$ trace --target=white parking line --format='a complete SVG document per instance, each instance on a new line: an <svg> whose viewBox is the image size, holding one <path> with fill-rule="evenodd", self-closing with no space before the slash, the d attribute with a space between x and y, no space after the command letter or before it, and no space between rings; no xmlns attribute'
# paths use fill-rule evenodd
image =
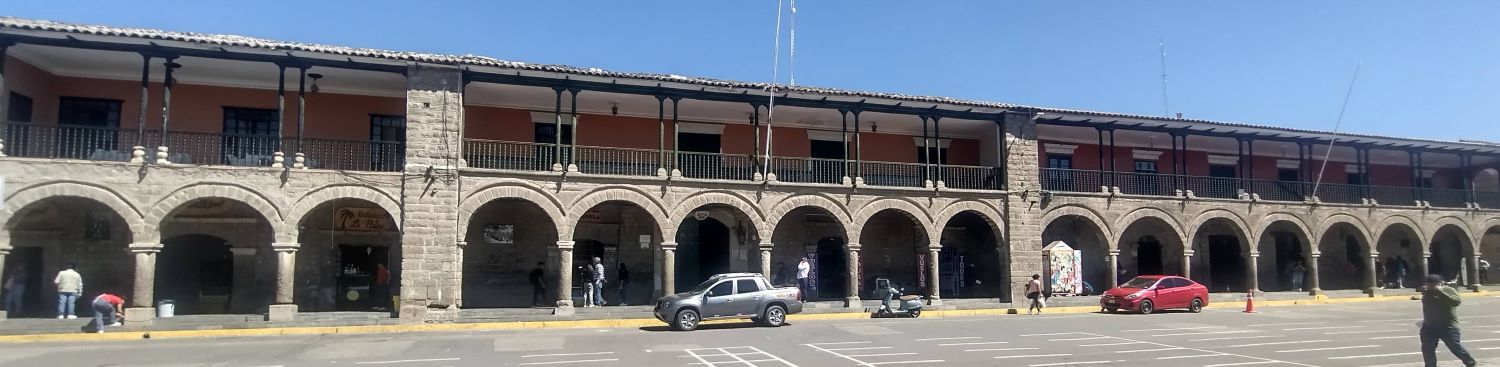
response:
<svg viewBox="0 0 1500 367"><path fill-rule="evenodd" d="M1206 367L1228 367L1232 366L1255 365L1261 364L1284 363L1280 361L1268 360L1260 361L1245 362L1235 363L1215 364L1203 366Z"/></svg>
<svg viewBox="0 0 1500 367"><path fill-rule="evenodd" d="M1483 348L1477 348L1480 350L1500 350L1500 347L1485 347Z"/></svg>
<svg viewBox="0 0 1500 367"><path fill-rule="evenodd" d="M594 355L612 354L615 352L590 352L586 353L571 353L549 354L527 355L520 356L522 358L552 357L563 356L571 356Z"/></svg>
<svg viewBox="0 0 1500 367"><path fill-rule="evenodd" d="M1055 363L1033 364L1028 367L1038 367L1061 366L1081 365L1096 364L1112 364L1116 363L1125 362L1124 360L1114 360L1112 361L1083 361L1063 362Z"/></svg>
<svg viewBox="0 0 1500 367"><path fill-rule="evenodd" d="M1308 325L1323 324L1326 322L1294 322L1292 323L1279 323L1259 324L1245 325L1248 327L1256 327L1279 326L1289 326Z"/></svg>
<svg viewBox="0 0 1500 367"><path fill-rule="evenodd" d="M618 359L592 359L590 360L573 360L561 361L539 362L533 362L521 363L518 365L549 365L556 364L579 363L613 362L618 361Z"/></svg>
<svg viewBox="0 0 1500 367"><path fill-rule="evenodd" d="M949 337L929 338L913 339L916 341L932 341L953 340L961 340L976 339L980 339L983 337L973 336L969 336L965 337Z"/></svg>
<svg viewBox="0 0 1500 367"><path fill-rule="evenodd" d="M1240 354L1226 353L1200 349L1179 347L1171 345L1160 343L1141 341L1143 343L1152 344L1160 346L1184 349L1200 352L1209 353L1221 353L1228 356L1232 356L1263 361L1270 363L1277 363L1301 366L1306 367L1317 367L1317 366L1306 364L1281 360L1274 359ZM1116 337L1118 339L1130 341L1140 341L1132 339Z"/></svg>
<svg viewBox="0 0 1500 367"><path fill-rule="evenodd" d="M1034 355L1020 355L1000 356L992 357L995 359L1001 359L1024 358L1030 358L1053 357L1070 356L1073 354L1036 354Z"/></svg>
<svg viewBox="0 0 1500 367"><path fill-rule="evenodd" d="M1140 344L1139 342L1135 342L1130 342L1107 343L1099 344L1089 344L1079 345L1079 347L1088 347L1109 346L1127 345L1134 344Z"/></svg>
<svg viewBox="0 0 1500 367"><path fill-rule="evenodd" d="M1377 331L1348 331L1330 332L1326 332L1322 334L1329 335L1357 334L1378 333L1404 332L1411 332L1407 330L1379 330Z"/></svg>
<svg viewBox="0 0 1500 367"><path fill-rule="evenodd" d="M1180 347L1168 347L1164 348L1148 349L1133 350L1119 351L1114 353L1141 353L1163 351L1178 350L1187 349ZM1155 342L1151 344L1156 344Z"/></svg>
<svg viewBox="0 0 1500 367"><path fill-rule="evenodd" d="M1008 344L1008 342L1000 341L988 341L984 342L970 342L954 343L950 343L938 344L938 346L954 346L977 345L1002 344Z"/></svg>
<svg viewBox="0 0 1500 367"><path fill-rule="evenodd" d="M889 346L880 346L876 347L854 347L848 348L826 349L823 350L827 351L845 351L862 350L885 349L889 349L894 348Z"/></svg>
<svg viewBox="0 0 1500 367"><path fill-rule="evenodd" d="M1194 327L1172 328L1148 329L1122 330L1119 332L1143 332L1166 331L1191 330L1197 330L1219 328L1224 328L1227 326L1205 326L1203 327Z"/></svg>
<svg viewBox="0 0 1500 367"><path fill-rule="evenodd" d="M718 365L748 365L754 367L759 362L779 362L778 366L797 367L797 366L779 357L752 346L740 346L736 347L706 348L688 349L684 350L701 364L712 367ZM705 357L726 357L734 359L727 361L711 362ZM715 353L699 353L699 351L717 352ZM755 359L748 359L744 357L749 357Z"/></svg>
<svg viewBox="0 0 1500 367"><path fill-rule="evenodd" d="M1052 333L1030 334L1017 335L1021 337L1042 336L1055 336L1064 335L1085 334L1081 332L1062 332L1060 333Z"/></svg>
<svg viewBox="0 0 1500 367"><path fill-rule="evenodd" d="M1227 354L1219 353L1215 353L1211 354L1189 355L1175 356L1159 357L1155 359L1162 360L1179 359L1192 358L1213 357L1220 356L1224 356Z"/></svg>
<svg viewBox="0 0 1500 367"><path fill-rule="evenodd" d="M1209 338L1197 339L1194 341L1206 341L1229 340L1256 339L1269 338L1273 338L1286 337L1282 335L1260 335L1258 336L1248 336L1226 337Z"/></svg>
<svg viewBox="0 0 1500 367"><path fill-rule="evenodd" d="M1334 360L1366 358L1390 357L1393 356L1421 355L1421 352L1409 352L1407 353L1393 353L1389 354L1367 355L1344 356L1336 357L1330 357L1327 359Z"/></svg>
<svg viewBox="0 0 1500 367"><path fill-rule="evenodd" d="M1229 331L1199 332L1179 333L1164 334L1152 335L1152 337L1180 336L1199 335L1229 334L1253 333L1262 332L1258 330L1231 330Z"/></svg>
<svg viewBox="0 0 1500 367"><path fill-rule="evenodd" d="M862 347L840 348L828 349L821 345L836 344L844 345L851 344L866 344L870 342L845 342L843 343L823 343L803 344L803 345L853 362L862 367L873 367L878 365L893 364L943 363L945 360L919 360L897 361L867 362L858 358L839 352L846 350L861 350L884 349L893 348L888 346L872 347Z"/></svg>
<svg viewBox="0 0 1500 367"><path fill-rule="evenodd" d="M912 352L902 352L900 353L887 353L869 354L849 355L847 356L857 358L872 357L883 357L887 356L910 355L914 355L918 353Z"/></svg>
<svg viewBox="0 0 1500 367"><path fill-rule="evenodd" d="M1094 340L1103 339L1107 339L1111 337L1097 336L1099 337L1092 337L1070 338L1052 339L1048 340L1049 342L1068 341Z"/></svg>
<svg viewBox="0 0 1500 367"><path fill-rule="evenodd" d="M1263 346L1274 345L1297 344L1310 343L1325 342L1329 342L1332 340L1309 340L1307 341L1296 341L1274 342L1258 343L1223 346L1217 348L1233 348L1246 347Z"/></svg>
<svg viewBox="0 0 1500 367"><path fill-rule="evenodd" d="M1403 335L1399 336L1392 336L1376 337L1372 337L1368 339L1372 340L1396 339L1412 338L1416 337L1416 335Z"/></svg>
<svg viewBox="0 0 1500 367"><path fill-rule="evenodd" d="M1377 348L1381 346L1377 345L1360 345L1358 346L1330 347L1320 348L1313 348L1301 349L1289 350L1277 351L1277 353L1292 353L1305 352L1318 351L1339 350L1354 349L1373 348Z"/></svg>
<svg viewBox="0 0 1500 367"><path fill-rule="evenodd" d="M944 362L944 360L914 360L912 361L901 361L879 362L867 363L865 364L873 366L875 365L898 364L908 364L931 363L937 363Z"/></svg>
<svg viewBox="0 0 1500 367"><path fill-rule="evenodd" d="M1500 339L1472 339L1470 340L1464 340L1461 342L1471 342L1469 343L1476 342L1483 342L1500 341Z"/></svg>
<svg viewBox="0 0 1500 367"><path fill-rule="evenodd" d="M1030 350L1035 350L1040 348L1030 347L1019 347L1017 348L996 348L974 349L964 350L964 352L982 352L1005 351Z"/></svg>
<svg viewBox="0 0 1500 367"><path fill-rule="evenodd" d="M435 358L431 359L421 359L399 360L375 361L355 362L355 364L390 364L401 363L424 362L431 362L452 361L456 361L461 359L459 358Z"/></svg>
<svg viewBox="0 0 1500 367"><path fill-rule="evenodd" d="M1321 330L1342 329L1363 328L1366 326L1329 326L1327 327L1318 327L1296 328L1292 328L1282 329L1282 331L1312 330Z"/></svg>

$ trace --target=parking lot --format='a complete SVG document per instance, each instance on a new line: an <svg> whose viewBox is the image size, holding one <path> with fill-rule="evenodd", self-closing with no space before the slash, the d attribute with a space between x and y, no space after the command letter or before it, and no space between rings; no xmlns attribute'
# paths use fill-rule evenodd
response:
<svg viewBox="0 0 1500 367"><path fill-rule="evenodd" d="M1226 309L1208 309L1204 313L1168 312L1154 315L1100 314L823 321L801 321L779 328L756 327L746 323L710 324L695 332L674 332L655 327L632 329L573 329L209 339L78 344L0 345L0 365L223 366L704 366L996 366L1104 366L1127 365L1176 366L1368 366L1421 364L1415 325L1420 316L1418 301L1396 301L1356 304L1262 308L1260 313L1248 314ZM1470 298L1460 310L1466 346L1482 361L1500 361L1500 298ZM1440 346L1439 355L1449 366L1459 364Z"/></svg>

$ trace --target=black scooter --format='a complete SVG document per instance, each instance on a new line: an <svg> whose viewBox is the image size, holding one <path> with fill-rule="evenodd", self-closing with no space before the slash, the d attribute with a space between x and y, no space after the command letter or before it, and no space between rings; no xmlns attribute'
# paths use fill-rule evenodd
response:
<svg viewBox="0 0 1500 367"><path fill-rule="evenodd" d="M876 279L876 294L882 297L882 302L878 309L871 316L872 318L881 317L904 317L919 318L922 312L922 295L901 295L902 290L898 286L886 279Z"/></svg>

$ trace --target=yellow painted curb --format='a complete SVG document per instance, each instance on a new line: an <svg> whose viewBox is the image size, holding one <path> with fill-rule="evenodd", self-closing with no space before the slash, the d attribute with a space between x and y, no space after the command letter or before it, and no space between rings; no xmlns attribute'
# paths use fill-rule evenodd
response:
<svg viewBox="0 0 1500 367"><path fill-rule="evenodd" d="M0 335L0 343L70 342L93 341L123 341L127 340L251 336L350 334L413 332L426 331L465 331L576 328L610 328L665 327L664 323L651 318L633 318L627 319L536 321L481 323L422 324L303 327L190 330L170 330L146 332L80 333L17 335ZM1303 300L1269 300L1256 302L1256 307L1270 307L1296 305L1324 305L1411 300L1413 295L1346 298L1329 298L1322 295ZM959 317L1020 315L1022 310L1014 308L986 308L984 309L936 310L925 311L922 316L940 318ZM788 321L848 320L870 318L870 314L863 311L788 315ZM1045 314L1077 314L1098 312L1098 306L1064 306L1045 308ZM1207 308L1224 309L1244 308L1244 301L1212 302ZM1461 292L1464 297L1484 297L1498 295L1489 291ZM740 320L714 320L702 324L728 324L745 322Z"/></svg>

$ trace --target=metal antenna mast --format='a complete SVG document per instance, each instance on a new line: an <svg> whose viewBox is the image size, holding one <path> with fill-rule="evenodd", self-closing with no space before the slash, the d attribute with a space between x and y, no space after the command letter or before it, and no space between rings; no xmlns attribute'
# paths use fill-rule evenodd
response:
<svg viewBox="0 0 1500 367"><path fill-rule="evenodd" d="M1362 66L1362 61L1356 65L1353 76L1346 91L1346 95L1340 109L1333 131L1336 135L1339 131L1343 117ZM1330 141L1323 160L1319 169L1316 181L1312 191L1311 196L1316 196L1328 162L1331 156L1331 152L1337 139L1335 136Z"/></svg>
<svg viewBox="0 0 1500 367"><path fill-rule="evenodd" d="M1164 116L1171 117L1168 95L1168 81L1166 61L1166 54L1164 41L1159 42L1161 75L1162 90L1161 91L1162 95L1163 111Z"/></svg>

